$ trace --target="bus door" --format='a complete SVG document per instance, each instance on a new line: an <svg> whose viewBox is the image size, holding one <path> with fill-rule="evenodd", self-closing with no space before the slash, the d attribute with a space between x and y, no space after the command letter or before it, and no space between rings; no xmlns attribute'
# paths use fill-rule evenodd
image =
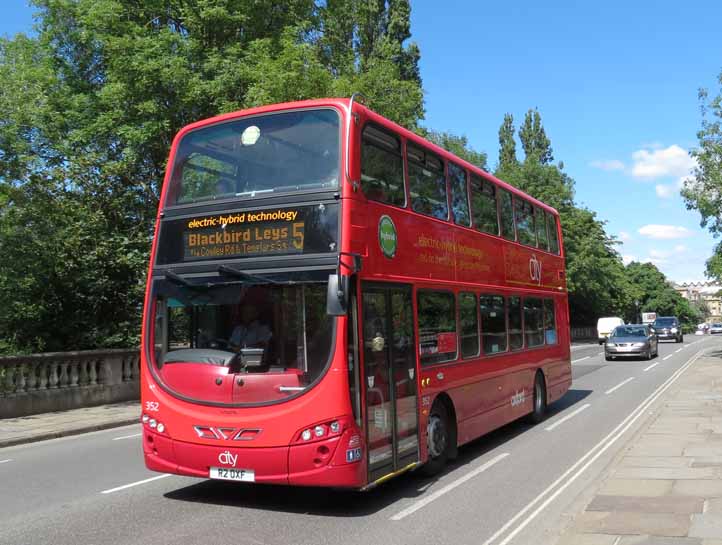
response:
<svg viewBox="0 0 722 545"><path fill-rule="evenodd" d="M363 384L366 407L365 418L368 452L369 483L419 460L418 446L417 377L416 369L411 286L388 285L363 282L362 287L363 314L362 319L364 361Z"/></svg>

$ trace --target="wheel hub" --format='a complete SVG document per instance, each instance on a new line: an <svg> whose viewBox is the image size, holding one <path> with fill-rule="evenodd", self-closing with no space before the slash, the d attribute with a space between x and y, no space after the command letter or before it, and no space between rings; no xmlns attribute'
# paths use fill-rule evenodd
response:
<svg viewBox="0 0 722 545"><path fill-rule="evenodd" d="M432 415L429 420L427 428L428 436L428 449L430 457L435 458L442 455L446 448L446 434L443 421L438 415Z"/></svg>

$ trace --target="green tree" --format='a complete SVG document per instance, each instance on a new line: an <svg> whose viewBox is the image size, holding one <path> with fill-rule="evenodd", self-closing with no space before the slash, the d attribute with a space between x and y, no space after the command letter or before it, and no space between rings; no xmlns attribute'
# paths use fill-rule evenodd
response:
<svg viewBox="0 0 722 545"><path fill-rule="evenodd" d="M628 321L635 321L637 304L639 312L656 312L658 316L677 316L685 329L689 332L701 319L701 311L692 305L675 290L662 272L658 270L656 266L651 263L643 263L633 262L626 266L625 272L630 287L629 298L625 314Z"/></svg>
<svg viewBox="0 0 722 545"><path fill-rule="evenodd" d="M426 131L423 136L439 146L454 154L472 164L482 169L487 170L487 157L486 153L475 150L469 146L468 139L465 135L457 136L447 132Z"/></svg>
<svg viewBox="0 0 722 545"><path fill-rule="evenodd" d="M418 65L419 49L410 41L409 0L330 0L324 3L307 0L149 0L36 0L37 35L0 39L0 248L0 336L6 350L75 349L133 344L139 330L143 280L147 272L147 256L171 138L182 126L203 118L260 104L327 96L347 96L360 90L375 110L404 125L415 129L423 115L423 97Z"/></svg>
<svg viewBox="0 0 722 545"><path fill-rule="evenodd" d="M536 109L530 110L526 113L524 122L519 129L519 135L525 155L528 159L533 158L543 165L550 164L553 160L551 144L542 125L540 113Z"/></svg>
<svg viewBox="0 0 722 545"><path fill-rule="evenodd" d="M719 94L711 98L707 89L701 89L699 93L702 120L700 129L697 133L698 147L690 153L697 161L697 166L694 171L694 179L685 183L681 193L688 209L697 209L701 216L701 225L708 228L715 237L722 235L722 71L717 78L721 87ZM707 263L707 274L722 281L722 243L716 247L714 255Z"/></svg>
<svg viewBox="0 0 722 545"><path fill-rule="evenodd" d="M499 152L498 171L503 172L512 170L519 164L516 156L516 143L514 138L515 130L513 123L513 118L512 114L508 113L504 115L504 120L499 130Z"/></svg>

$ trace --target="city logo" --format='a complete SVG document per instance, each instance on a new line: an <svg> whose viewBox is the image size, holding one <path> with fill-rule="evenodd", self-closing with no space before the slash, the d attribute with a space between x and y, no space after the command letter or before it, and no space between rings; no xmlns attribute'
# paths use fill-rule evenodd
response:
<svg viewBox="0 0 722 545"><path fill-rule="evenodd" d="M541 262L537 259L535 255L532 255L529 262L529 267L530 277L532 281L538 283L536 284L541 284L541 276L542 276L541 272L542 266Z"/></svg>
<svg viewBox="0 0 722 545"><path fill-rule="evenodd" d="M521 392L517 391L514 393L516 394L511 397L511 406L513 407L524 404L525 398L525 392L523 388Z"/></svg>
<svg viewBox="0 0 722 545"><path fill-rule="evenodd" d="M219 463L226 465L229 465L235 467L237 461L238 455L234 455L227 450L219 454L218 459Z"/></svg>
<svg viewBox="0 0 722 545"><path fill-rule="evenodd" d="M386 257L391 258L395 256L397 249L397 234L395 226L391 218L386 215L380 216L378 231L379 242L382 252Z"/></svg>

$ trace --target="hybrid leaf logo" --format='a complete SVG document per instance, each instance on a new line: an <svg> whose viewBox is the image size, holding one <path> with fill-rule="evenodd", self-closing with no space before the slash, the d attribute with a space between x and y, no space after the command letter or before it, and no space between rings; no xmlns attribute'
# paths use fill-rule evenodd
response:
<svg viewBox="0 0 722 545"><path fill-rule="evenodd" d="M233 454L227 450L219 454L218 458L218 462L224 465L229 465L235 468L238 456Z"/></svg>
<svg viewBox="0 0 722 545"><path fill-rule="evenodd" d="M538 283L536 284L541 284L541 278L542 274L541 269L542 269L542 265L535 255L532 255L529 262L529 267L530 277L532 281Z"/></svg>
<svg viewBox="0 0 722 545"><path fill-rule="evenodd" d="M395 256L397 249L397 234L395 226L391 218L384 214L379 220L378 233L380 247L384 255L389 258L393 258Z"/></svg>

